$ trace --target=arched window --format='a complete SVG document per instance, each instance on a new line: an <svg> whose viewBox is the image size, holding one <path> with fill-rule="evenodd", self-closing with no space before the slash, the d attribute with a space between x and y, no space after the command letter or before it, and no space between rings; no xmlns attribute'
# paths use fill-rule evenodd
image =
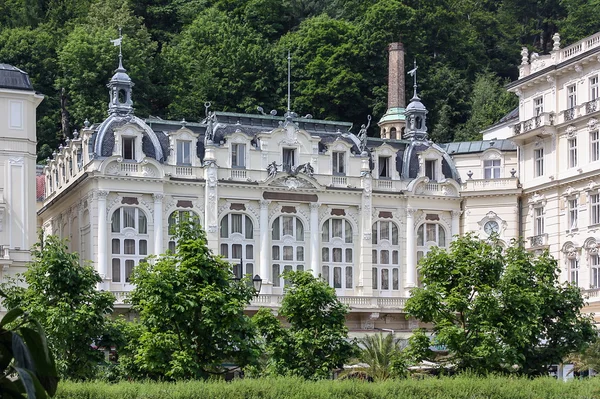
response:
<svg viewBox="0 0 600 399"><path fill-rule="evenodd" d="M175 227L179 222L186 221L199 218L194 212L185 210L177 210L172 212L168 219L168 233L169 235L168 250L175 253L176 245L176 240L173 236L175 233Z"/></svg>
<svg viewBox="0 0 600 399"><path fill-rule="evenodd" d="M272 224L272 275L274 287L281 287L284 283L281 274L285 271L300 271L304 270L305 255L304 228L302 221L296 217L287 215L277 217Z"/></svg>
<svg viewBox="0 0 600 399"><path fill-rule="evenodd" d="M114 211L111 220L111 242L112 264L112 283L129 283L131 274L134 267L144 258L148 255L148 242L149 238L148 233L147 218L145 214L141 209L134 207L122 207Z"/></svg>
<svg viewBox="0 0 600 399"><path fill-rule="evenodd" d="M396 139L398 138L396 134L396 128L394 127L393 126L390 130L390 139Z"/></svg>
<svg viewBox="0 0 600 399"><path fill-rule="evenodd" d="M373 259L372 278L373 289L384 291L391 290L400 290L400 276L399 231L398 227L394 222L386 220L381 220L374 223L372 227L372 242L373 246L372 255Z"/></svg>
<svg viewBox="0 0 600 399"><path fill-rule="evenodd" d="M420 225L417 231L417 262L428 253L432 247L446 247L446 233L444 229L440 224L434 223L427 223Z"/></svg>
<svg viewBox="0 0 600 399"><path fill-rule="evenodd" d="M236 278L241 278L245 275L253 276L255 272L254 267L254 247L253 224L251 220L247 215L240 213L231 213L226 215L221 219L220 230L220 252L221 256L233 264L233 273Z"/></svg>
<svg viewBox="0 0 600 399"><path fill-rule="evenodd" d="M353 264L354 260L353 243L353 232L351 224L347 220L339 218L333 218L326 221L322 227L322 245L321 249L322 257L322 278L333 287L339 289L344 288L349 289L353 288Z"/></svg>

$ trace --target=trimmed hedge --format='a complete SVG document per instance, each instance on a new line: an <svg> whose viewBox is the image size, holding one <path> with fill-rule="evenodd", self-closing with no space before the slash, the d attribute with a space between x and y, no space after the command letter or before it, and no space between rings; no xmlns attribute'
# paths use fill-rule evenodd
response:
<svg viewBox="0 0 600 399"><path fill-rule="evenodd" d="M325 381L309 382L295 378L246 379L231 382L217 381L202 382L198 381L172 383L140 382L122 382L114 384L99 382L80 383L68 382L60 382L56 398L83 399L160 399L170 398L183 399L207 398L214 399L323 399L365 399L369 398L384 399L550 399L600 399L600 378L595 378L565 382L549 378L528 379L499 377L479 378L460 376L452 378L389 381L378 383L371 383L359 381Z"/></svg>

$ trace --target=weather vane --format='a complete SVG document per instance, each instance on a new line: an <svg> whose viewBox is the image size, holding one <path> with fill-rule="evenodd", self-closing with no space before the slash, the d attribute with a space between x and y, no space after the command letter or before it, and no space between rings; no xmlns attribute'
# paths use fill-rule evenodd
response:
<svg viewBox="0 0 600 399"><path fill-rule="evenodd" d="M288 63L288 76L287 87L288 85L287 112L290 113L291 111L291 54L289 50L288 51L288 55L287 59Z"/></svg>
<svg viewBox="0 0 600 399"><path fill-rule="evenodd" d="M110 40L113 45L115 46L119 46L119 68L123 68L122 65L122 36L121 27L119 27L119 37L116 39L112 39Z"/></svg>
<svg viewBox="0 0 600 399"><path fill-rule="evenodd" d="M414 89L414 93L413 98L418 98L417 93L417 74L416 74L418 67L415 58L414 63L414 68L411 70L407 73L413 77L414 86L413 84Z"/></svg>

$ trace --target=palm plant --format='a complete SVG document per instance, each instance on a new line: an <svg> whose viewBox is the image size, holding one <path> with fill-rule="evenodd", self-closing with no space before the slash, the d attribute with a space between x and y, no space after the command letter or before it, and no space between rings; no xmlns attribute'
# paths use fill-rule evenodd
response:
<svg viewBox="0 0 600 399"><path fill-rule="evenodd" d="M583 352L571 354L565 361L567 363L573 363L573 372L580 372L592 369L597 372L600 371L600 339L596 339L596 340L589 344Z"/></svg>
<svg viewBox="0 0 600 399"><path fill-rule="evenodd" d="M386 335L379 333L380 334L369 335L362 338L358 341L360 349L360 353L353 366L342 373L339 378L348 378L354 376L358 376L371 378L376 381L381 381L389 379L393 376L393 365L400 355L402 351L407 345L407 341L403 339L397 339L391 333Z"/></svg>

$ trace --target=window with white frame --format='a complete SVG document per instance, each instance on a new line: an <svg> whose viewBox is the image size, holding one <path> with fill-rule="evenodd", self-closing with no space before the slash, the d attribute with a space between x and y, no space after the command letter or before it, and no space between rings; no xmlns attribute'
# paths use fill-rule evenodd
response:
<svg viewBox="0 0 600 399"><path fill-rule="evenodd" d="M289 215L283 215L276 218L272 225L272 275L274 287L282 287L285 283L281 273L288 271L303 271L305 262L305 252L304 229L302 221L295 216Z"/></svg>
<svg viewBox="0 0 600 399"><path fill-rule="evenodd" d="M391 161L391 157L387 156L379 156L378 159L378 177L380 178L387 179L391 178L391 172L390 167Z"/></svg>
<svg viewBox="0 0 600 399"><path fill-rule="evenodd" d="M444 227L437 223L423 223L417 230L417 262L427 254L432 247L446 247L446 233Z"/></svg>
<svg viewBox="0 0 600 399"><path fill-rule="evenodd" d="M571 168L576 167L578 162L577 155L577 138L570 138L572 139L568 139L568 156L569 168Z"/></svg>
<svg viewBox="0 0 600 399"><path fill-rule="evenodd" d="M571 198L573 199L568 199L568 229L570 230L577 229L578 217L578 199L576 198Z"/></svg>
<svg viewBox="0 0 600 399"><path fill-rule="evenodd" d="M220 255L227 260L233 265L233 273L236 278L241 278L247 275L253 276L255 272L254 265L254 252L255 246L253 224L249 216L241 213L231 213L226 215L221 219L220 230Z"/></svg>
<svg viewBox="0 0 600 399"><path fill-rule="evenodd" d="M579 262L577 258L570 258L572 259L568 259L569 275L569 282L574 285L577 286L579 285Z"/></svg>
<svg viewBox="0 0 600 399"><path fill-rule="evenodd" d="M246 168L246 144L233 143L231 147L231 159L233 168Z"/></svg>
<svg viewBox="0 0 600 399"><path fill-rule="evenodd" d="M590 269L591 274L590 279L590 288L600 288L600 256L596 253L589 255Z"/></svg>
<svg viewBox="0 0 600 399"><path fill-rule="evenodd" d="M599 98L600 95L599 90L599 84L598 75L597 75L595 76L594 76L589 79L590 89L590 101L593 101Z"/></svg>
<svg viewBox="0 0 600 399"><path fill-rule="evenodd" d="M534 116L538 116L544 112L544 110L543 97L541 96L539 97L538 97L533 100L534 104Z"/></svg>
<svg viewBox="0 0 600 399"><path fill-rule="evenodd" d="M112 266L112 283L129 283L133 268L143 259L148 255L148 244L149 240L147 218L144 212L138 207L121 207L113 212L111 219L111 244Z"/></svg>
<svg viewBox="0 0 600 399"><path fill-rule="evenodd" d="M437 181L436 175L437 161L435 160L425 160L425 176L428 177L430 181Z"/></svg>
<svg viewBox="0 0 600 399"><path fill-rule="evenodd" d="M177 165L187 166L191 165L191 141L181 140L177 140Z"/></svg>
<svg viewBox="0 0 600 399"><path fill-rule="evenodd" d="M576 85L574 84L567 87L567 108L570 109L574 108L577 104L577 96Z"/></svg>
<svg viewBox="0 0 600 399"><path fill-rule="evenodd" d="M135 137L126 136L122 136L122 158L125 160L134 160L136 159L135 148Z"/></svg>
<svg viewBox="0 0 600 399"><path fill-rule="evenodd" d="M338 151L334 151L332 154L332 162L333 174L338 175L345 175L346 173L345 157L346 153Z"/></svg>
<svg viewBox="0 0 600 399"><path fill-rule="evenodd" d="M372 255L372 281L373 289L383 291L396 291L400 289L400 258L399 229L396 223L388 220L381 220L374 223L372 227L372 242L373 246Z"/></svg>
<svg viewBox="0 0 600 399"><path fill-rule="evenodd" d="M353 281L354 277L353 268L354 259L353 238L353 231L352 226L349 221L341 218L333 218L326 220L322 227L321 243L322 273L322 278L337 290L342 288L349 289L353 288Z"/></svg>
<svg viewBox="0 0 600 399"><path fill-rule="evenodd" d="M500 178L500 174L501 160L497 159L493 160L484 160L484 178L487 179L496 179Z"/></svg>
<svg viewBox="0 0 600 399"><path fill-rule="evenodd" d="M590 132L590 159L592 162L600 160L600 138L599 131L597 130L595 131Z"/></svg>
<svg viewBox="0 0 600 399"><path fill-rule="evenodd" d="M544 234L544 216L543 207L539 206L534 208L534 235L536 236Z"/></svg>
<svg viewBox="0 0 600 399"><path fill-rule="evenodd" d="M175 252L176 248L176 240L173 236L176 231L176 225L181 222L189 221L198 220L198 216L194 212L186 210L176 210L169 215L168 222L168 233L169 235L168 248L171 252Z"/></svg>
<svg viewBox="0 0 600 399"><path fill-rule="evenodd" d="M590 200L590 225L596 225L600 224L600 195L597 191L589 196Z"/></svg>
<svg viewBox="0 0 600 399"><path fill-rule="evenodd" d="M283 170L285 171L289 171L293 169L296 165L297 160L296 157L296 149L290 148L283 148L282 157Z"/></svg>
<svg viewBox="0 0 600 399"><path fill-rule="evenodd" d="M544 148L534 149L534 171L535 177L538 177L543 176L544 172Z"/></svg>

